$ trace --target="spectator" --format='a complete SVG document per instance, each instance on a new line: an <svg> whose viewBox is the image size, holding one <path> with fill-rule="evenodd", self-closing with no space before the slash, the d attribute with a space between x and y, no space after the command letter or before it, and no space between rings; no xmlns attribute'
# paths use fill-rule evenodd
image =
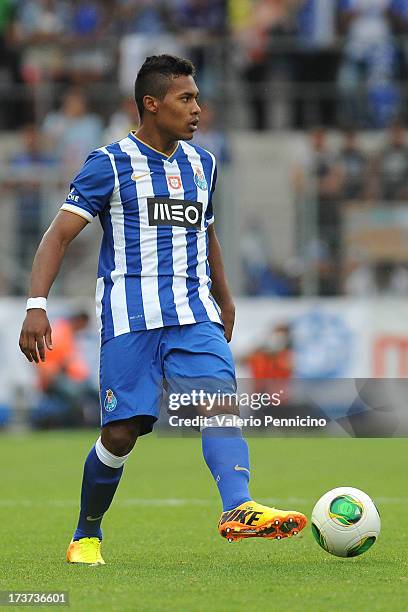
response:
<svg viewBox="0 0 408 612"><path fill-rule="evenodd" d="M343 132L343 145L337 160L340 178L340 190L339 195L342 200L361 200L365 198L367 194L368 177L368 159L362 150L359 144L356 132L350 129Z"/></svg>
<svg viewBox="0 0 408 612"><path fill-rule="evenodd" d="M98 81L108 74L112 67L114 54L111 41L108 37L109 27L108 6L98 0L73 0L71 4L70 19L70 29L65 41L66 50L65 57L65 72L71 81L78 83L87 83L91 81Z"/></svg>
<svg viewBox="0 0 408 612"><path fill-rule="evenodd" d="M264 340L264 342L244 358L250 369L251 375L254 381L254 386L253 391L260 392L270 391L271 384L276 384L276 378L280 381L292 378L294 367L292 333L290 326L286 324L277 324L270 329Z"/></svg>
<svg viewBox="0 0 408 612"><path fill-rule="evenodd" d="M18 11L18 27L20 42L24 45L23 62L23 74L24 80L30 83L36 83L40 81L60 79L63 72L63 51L61 45L61 37L66 33L66 27L69 22L69 9L67 3L62 0L27 0L19 4Z"/></svg>
<svg viewBox="0 0 408 612"><path fill-rule="evenodd" d="M220 34L225 33L227 24L226 21L227 14L226 9L226 4L225 0L176 0L175 4L176 16L176 22L181 25L182 30L187 29L199 32L200 31L207 34L212 33L216 33Z"/></svg>
<svg viewBox="0 0 408 612"><path fill-rule="evenodd" d="M292 416L292 399L291 380L293 378L295 357L293 347L293 331L290 325L286 323L279 323L274 325L266 332L262 343L243 359L250 371L251 385L251 392L257 394L264 394L264 401L256 413L256 417L271 415L278 417L287 417ZM275 393L279 394L280 400L279 404L271 401ZM293 416L300 414L296 409Z"/></svg>
<svg viewBox="0 0 408 612"><path fill-rule="evenodd" d="M257 220L251 220L245 227L240 240L240 252L242 265L243 279L243 290L246 295L257 296L264 296L287 297L294 294L294 283L292 278L281 268L270 263L268 250L268 238L265 234L263 225Z"/></svg>
<svg viewBox="0 0 408 612"><path fill-rule="evenodd" d="M346 36L342 60L338 76L338 81L343 97L342 109L345 114L344 120L361 125L379 128L387 126L399 110L399 95L395 80L397 69L397 55L390 25L389 10L392 0L340 0L340 22L343 32Z"/></svg>
<svg viewBox="0 0 408 612"><path fill-rule="evenodd" d="M135 76L135 66L141 66L146 56L166 53L179 56L184 54L184 50L173 34L176 28L174 21L175 13L169 0L118 0L117 7L116 32L120 38L119 53L119 81L121 90L124 95L129 95L133 92Z"/></svg>
<svg viewBox="0 0 408 612"><path fill-rule="evenodd" d="M400 76L400 80L403 81L407 78L408 72L408 42L407 38L408 28L408 0L391 0L389 14L394 31L397 37L397 45L402 59L402 63Z"/></svg>
<svg viewBox="0 0 408 612"><path fill-rule="evenodd" d="M406 131L404 126L400 122L395 122L390 129L389 134L389 142L381 152L377 161L377 173L379 185L379 196L382 200L389 201L405 200L408 196L408 149L406 141Z"/></svg>
<svg viewBox="0 0 408 612"><path fill-rule="evenodd" d="M298 0L296 18L296 69L295 73L296 83L300 88L299 95L296 100L296 109L295 126L300 127L308 127L312 124L332 125L335 119L335 109L337 102L333 89L327 89L334 82L338 63L338 51L335 44L336 40L336 22L337 0ZM305 92L304 88L309 86L314 83L316 96L304 96Z"/></svg>
<svg viewBox="0 0 408 612"><path fill-rule="evenodd" d="M16 244L16 256L18 264L23 270L28 270L31 265L34 253L37 247L43 232L43 206L45 202L45 176L47 171L51 171L55 164L51 157L47 154L39 130L33 125L27 125L21 131L21 150L10 159L10 165L7 179L5 183L6 187L13 188L15 196L15 215L16 235L20 237ZM25 294L26 288L17 287L17 290L21 289Z"/></svg>
<svg viewBox="0 0 408 612"><path fill-rule="evenodd" d="M310 229L309 243L303 245L305 252L300 254L303 258L306 253L313 254L314 266L317 265L318 285L318 293L322 295L334 295L338 293L341 238L340 233L340 210L339 206L340 178L335 156L328 148L326 130L322 128L316 128L311 131L308 146L299 157L292 170L292 181L297 200L298 218L298 226L307 223ZM304 214L300 213L306 208ZM316 244L316 235L318 239Z"/></svg>
<svg viewBox="0 0 408 612"><path fill-rule="evenodd" d="M103 28L106 24L106 16L103 11L103 4L94 0L72 0L71 17L71 29L73 33L79 36L94 36L100 34Z"/></svg>
<svg viewBox="0 0 408 612"><path fill-rule="evenodd" d="M337 0L298 0L293 4L296 9L297 33L297 37L304 50L320 50L332 48L335 42L336 34L336 10Z"/></svg>
<svg viewBox="0 0 408 612"><path fill-rule="evenodd" d="M230 158L230 153L228 143L224 133L217 127L216 128L214 107L209 103L200 103L201 111L199 125L199 130L194 137L194 143L202 147L211 151L215 156L219 164L229 162Z"/></svg>
<svg viewBox="0 0 408 612"><path fill-rule="evenodd" d="M318 127L310 131L309 141L307 145L299 155L292 170L292 177L295 190L298 194L304 195L311 187L315 189L319 199L329 198L338 193L338 181L335 176L335 156L333 152L329 150L327 139L327 132L324 128Z"/></svg>
<svg viewBox="0 0 408 612"><path fill-rule="evenodd" d="M260 220L252 220L246 224L240 240L240 252L243 270L244 293L251 296L258 295L261 293L262 279L267 275L268 267L268 254L267 243L262 224Z"/></svg>
<svg viewBox="0 0 408 612"><path fill-rule="evenodd" d="M126 97L122 99L120 108L110 117L109 123L106 129L104 139L107 142L113 142L119 140L132 130L136 130L139 124L139 117L134 98Z"/></svg>
<svg viewBox="0 0 408 612"><path fill-rule="evenodd" d="M162 34L175 28L172 20L171 5L168 0L117 0L117 28L120 35L132 34L136 33L140 34L144 33L149 35Z"/></svg>
<svg viewBox="0 0 408 612"><path fill-rule="evenodd" d="M19 83L21 78L21 69L20 65L21 61L21 51L16 43L17 42L16 29L16 6L14 0L0 0L0 72L2 76L2 92L0 110L0 129L12 129L20 125L22 120L23 112L21 100L13 97L11 103L3 88L5 84L15 85Z"/></svg>
<svg viewBox="0 0 408 612"><path fill-rule="evenodd" d="M38 385L44 396L32 414L33 423L38 427L62 426L90 424L95 425L98 419L98 394L91 381L89 368L80 350L77 338L79 333L89 325L89 316L87 312L78 311L68 318L56 321L53 326L53 347L52 351L47 350L46 361L37 363Z"/></svg>
<svg viewBox="0 0 408 612"><path fill-rule="evenodd" d="M293 3L282 0L257 0L254 6L247 4L247 18L238 20L239 25L235 31L235 37L240 49L240 65L243 79L247 86L247 99L253 128L259 130L267 129L269 121L268 112L269 101L267 95L271 72L271 47L275 39L291 31L290 9Z"/></svg>
<svg viewBox="0 0 408 612"><path fill-rule="evenodd" d="M65 93L60 110L56 112L49 113L44 120L43 130L53 153L60 162L67 175L71 176L92 150L102 145L103 135L101 119L88 111L85 96L79 88L74 88Z"/></svg>
<svg viewBox="0 0 408 612"><path fill-rule="evenodd" d="M354 264L346 277L344 289L346 295L365 298L369 297L390 296L408 297L408 271L406 265L397 265L393 262L389 261L380 261L373 264L366 263Z"/></svg>
<svg viewBox="0 0 408 612"><path fill-rule="evenodd" d="M217 43L216 37L226 33L227 25L227 13L225 0L176 0L174 9L176 22L186 50L186 54L193 62L197 68L198 84L203 95L208 96L214 93L214 89L222 76L215 72L222 58L221 45Z"/></svg>

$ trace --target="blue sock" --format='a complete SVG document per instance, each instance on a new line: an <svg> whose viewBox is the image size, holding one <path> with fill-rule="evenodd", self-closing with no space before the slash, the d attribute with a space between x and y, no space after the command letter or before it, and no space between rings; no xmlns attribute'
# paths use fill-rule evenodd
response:
<svg viewBox="0 0 408 612"><path fill-rule="evenodd" d="M98 457L94 446L91 450L85 462L82 485L81 496L81 506L78 524L73 539L77 540L84 537L97 537L102 539L102 532L100 527L103 515L108 509L118 486L123 470L123 466L116 468L112 468L104 464ZM88 520L90 516L92 520Z"/></svg>
<svg viewBox="0 0 408 612"><path fill-rule="evenodd" d="M207 427L202 430L202 446L204 458L216 482L222 499L223 511L230 510L251 499L248 488L250 472L248 446L239 427Z"/></svg>

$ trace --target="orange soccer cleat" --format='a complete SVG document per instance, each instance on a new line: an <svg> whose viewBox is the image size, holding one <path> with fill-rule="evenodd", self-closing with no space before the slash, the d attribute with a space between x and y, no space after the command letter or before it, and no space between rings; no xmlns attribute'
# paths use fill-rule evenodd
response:
<svg viewBox="0 0 408 612"><path fill-rule="evenodd" d="M230 542L237 541L244 538L259 537L278 540L296 535L307 525L307 519L302 513L295 511L284 511L262 505L254 501L247 501L236 508L222 513L218 526L220 535L226 538Z"/></svg>

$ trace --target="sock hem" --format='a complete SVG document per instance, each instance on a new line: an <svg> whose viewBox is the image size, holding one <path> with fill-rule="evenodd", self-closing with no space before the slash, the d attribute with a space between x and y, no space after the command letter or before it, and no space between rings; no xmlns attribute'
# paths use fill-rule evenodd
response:
<svg viewBox="0 0 408 612"><path fill-rule="evenodd" d="M233 510L237 508L243 504L246 503L255 501L251 498L249 499L245 499L245 500L240 502L236 505L235 505L231 508L229 508L223 509L223 512L227 512Z"/></svg>
<svg viewBox="0 0 408 612"><path fill-rule="evenodd" d="M97 455L99 460L105 465L109 467L117 469L123 466L126 461L129 457L131 453L128 454L121 457L114 455L104 447L101 441L101 437L99 437L95 444L95 451Z"/></svg>

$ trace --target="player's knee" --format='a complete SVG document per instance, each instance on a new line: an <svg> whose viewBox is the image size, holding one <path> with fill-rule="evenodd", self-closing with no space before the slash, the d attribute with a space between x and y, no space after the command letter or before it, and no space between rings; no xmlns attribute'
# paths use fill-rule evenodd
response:
<svg viewBox="0 0 408 612"><path fill-rule="evenodd" d="M102 430L101 437L102 442L105 448L114 455L121 457L131 452L136 442L139 432L138 424L129 420L129 422L121 421L107 424Z"/></svg>

